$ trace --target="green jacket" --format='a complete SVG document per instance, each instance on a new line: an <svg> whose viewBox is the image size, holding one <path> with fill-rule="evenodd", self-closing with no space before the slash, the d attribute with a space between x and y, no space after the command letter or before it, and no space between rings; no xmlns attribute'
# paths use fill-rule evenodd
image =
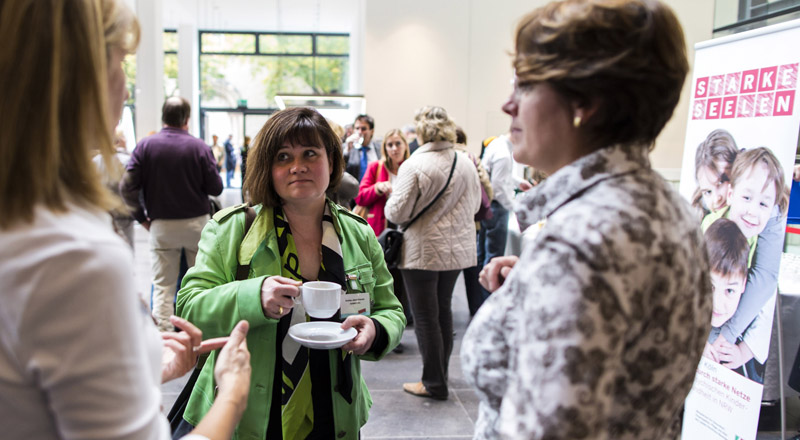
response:
<svg viewBox="0 0 800 440"><path fill-rule="evenodd" d="M247 234L243 239L245 217L243 204L218 212L203 230L195 265L185 276L177 298L177 314L193 323L202 330L204 339L228 335L239 320L247 320L251 326L246 341L251 354L252 374L247 408L234 434L234 439L265 439L271 402L275 363L274 352L278 321L264 316L261 306L261 285L265 278L281 274L281 264L271 208L256 207L258 214ZM405 318L400 304L393 293L393 280L384 262L382 250L372 230L364 220L329 201L335 228L339 235L346 275L356 275L363 288L370 293L372 304L371 316L384 326L389 342L383 353L351 356L353 380L352 405L347 403L337 391L331 390L337 438L357 439L360 428L366 423L372 400L361 375L359 359L378 360L398 344L405 326ZM213 370L218 352L213 352L205 364L190 398L184 417L190 423L196 426L213 404L215 387ZM332 388L337 382L337 358L341 353L339 349L330 351L330 367ZM235 281L236 269L239 261L243 264L250 262L249 280ZM348 283L348 292L353 287Z"/></svg>

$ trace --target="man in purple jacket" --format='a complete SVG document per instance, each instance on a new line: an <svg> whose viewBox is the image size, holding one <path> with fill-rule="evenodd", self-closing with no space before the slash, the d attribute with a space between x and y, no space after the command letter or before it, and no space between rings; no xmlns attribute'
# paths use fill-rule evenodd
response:
<svg viewBox="0 0 800 440"><path fill-rule="evenodd" d="M209 219L209 195L219 195L224 188L211 151L203 141L190 135L187 130L190 113L190 103L181 97L169 97L162 107L163 128L160 132L141 140L133 152L120 186L121 193L136 220L150 231L150 240L153 286L153 315L161 331L173 329L168 317L174 313L174 298L179 275L181 252L185 255L188 266L194 266L201 231Z"/></svg>

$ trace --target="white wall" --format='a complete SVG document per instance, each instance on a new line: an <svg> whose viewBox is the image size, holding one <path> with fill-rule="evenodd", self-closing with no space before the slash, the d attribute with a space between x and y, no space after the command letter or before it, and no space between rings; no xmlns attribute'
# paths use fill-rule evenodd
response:
<svg viewBox="0 0 800 440"><path fill-rule="evenodd" d="M401 4L384 0L372 0L367 3L364 62L364 87L369 113L376 118L376 132L380 135L389 130L411 122L414 110L426 104L442 105L467 132L470 148L476 152L481 139L504 132L508 128L509 118L501 112L500 107L511 90L510 80L513 74L510 55L513 48L513 35L518 20L527 12L547 1L498 0L408 0ZM674 116L662 134L652 155L653 166L671 171L681 166L685 128L688 112L688 100L683 97ZM686 35L690 62L693 58L693 43L711 38L714 3L710 0L670 0L670 4L683 24ZM683 95L689 94L690 74Z"/></svg>
<svg viewBox="0 0 800 440"><path fill-rule="evenodd" d="M672 118L668 123L656 143L656 147L651 154L651 162L654 167L679 173L682 163L683 149L685 141L686 124L688 120L694 58L694 45L699 42L708 40L712 38L714 15L714 2L710 0L668 0L667 2L675 11L683 27L687 45L687 54L690 64L690 71L687 76L679 103Z"/></svg>

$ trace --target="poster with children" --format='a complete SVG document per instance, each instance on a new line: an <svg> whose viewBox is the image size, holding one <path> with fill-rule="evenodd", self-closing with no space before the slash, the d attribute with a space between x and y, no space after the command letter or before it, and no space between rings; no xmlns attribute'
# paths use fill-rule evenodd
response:
<svg viewBox="0 0 800 440"><path fill-rule="evenodd" d="M796 99L800 53L792 49L792 41L800 41L800 21L794 21L697 44L693 69L692 88L680 187L680 192L691 204L701 222L709 257L713 304L711 327L692 390L686 400L682 439L755 439L774 313L778 274L784 239L790 186L800 126L800 110Z"/></svg>

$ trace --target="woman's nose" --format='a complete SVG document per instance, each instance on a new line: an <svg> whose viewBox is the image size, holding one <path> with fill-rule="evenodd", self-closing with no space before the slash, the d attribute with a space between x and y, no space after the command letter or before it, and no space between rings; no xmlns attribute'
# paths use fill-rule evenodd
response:
<svg viewBox="0 0 800 440"><path fill-rule="evenodd" d="M512 93L506 101L501 107L504 112L512 116L515 116L517 107L515 100L515 95Z"/></svg>

